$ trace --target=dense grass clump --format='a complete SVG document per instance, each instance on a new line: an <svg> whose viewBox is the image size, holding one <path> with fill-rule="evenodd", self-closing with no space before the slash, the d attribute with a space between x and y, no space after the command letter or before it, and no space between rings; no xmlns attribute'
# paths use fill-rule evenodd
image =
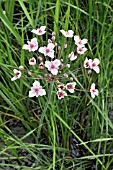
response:
<svg viewBox="0 0 113 170"><path fill-rule="evenodd" d="M113 1L111 0L94 1L86 0L81 1L79 0L42 0L1 0L0 4L0 74L0 144L0 168L3 169L42 170L60 169L63 170L87 170L96 169L109 170L113 169L113 96L112 98L113 90L113 75L112 77L113 61L112 57L113 55L113 22L112 18L113 14ZM29 67L28 60L32 57L37 57L39 56L38 52L30 53L22 49L23 45L35 36L30 31L43 25L46 26L46 32L43 37L43 41L47 46L47 41L51 36L52 31L56 32L55 41L60 43L62 49L65 41L65 37L61 36L60 30L73 30L75 35L79 35L82 40L85 36L88 40L87 46L88 50L84 55L79 56L73 65L72 68L67 70L68 74L73 77L73 81L77 82L75 93L66 97L62 100L58 100L56 93L56 89L55 82L45 82L41 79L41 83L45 88L47 93L45 96L36 98L29 98L28 94L36 75L40 73L33 67L31 68L35 71L33 79L26 77L24 72L22 78L12 82L11 79L13 76L13 70L18 68L21 64L27 70ZM93 59L98 58L100 61L100 72L98 75L94 72L89 76L83 66L83 63L86 57ZM64 61L70 52L76 47L73 39L68 41L68 47L66 51L62 51L62 57ZM93 82L95 82L100 94L93 100L88 93ZM41 39L36 35L40 47L41 45ZM75 72L71 71L75 69Z"/></svg>

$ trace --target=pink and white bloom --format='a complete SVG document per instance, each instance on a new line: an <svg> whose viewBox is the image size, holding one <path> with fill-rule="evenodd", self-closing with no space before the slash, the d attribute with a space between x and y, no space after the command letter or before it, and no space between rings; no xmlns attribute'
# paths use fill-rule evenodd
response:
<svg viewBox="0 0 113 170"><path fill-rule="evenodd" d="M66 84L66 88L70 93L74 93L74 89L75 89L76 82L70 82L72 83L68 83Z"/></svg>
<svg viewBox="0 0 113 170"><path fill-rule="evenodd" d="M16 69L12 70L14 71L14 77L10 79L12 80L10 81L13 81L20 78L21 76L21 71L19 71Z"/></svg>
<svg viewBox="0 0 113 170"><path fill-rule="evenodd" d="M35 97L46 95L46 93L45 89L41 88L43 87L39 85L41 84L37 81L36 80L33 84L33 88L32 86L31 89L29 92L29 97L34 97L37 96Z"/></svg>
<svg viewBox="0 0 113 170"><path fill-rule="evenodd" d="M82 39L82 40L78 37L80 36L75 35L74 37L75 43L78 47L84 47L88 40L86 39Z"/></svg>
<svg viewBox="0 0 113 170"><path fill-rule="evenodd" d="M41 27L37 29L33 29L31 32L36 34L37 35L41 35L45 34L46 30L45 32L46 26L41 26Z"/></svg>
<svg viewBox="0 0 113 170"><path fill-rule="evenodd" d="M69 60L72 61L76 60L77 58L76 54L75 56L74 53L75 52L71 52L68 56Z"/></svg>
<svg viewBox="0 0 113 170"><path fill-rule="evenodd" d="M95 89L95 83L92 83L90 91L91 95L91 96L94 100L95 96L98 96L98 89Z"/></svg>
<svg viewBox="0 0 113 170"><path fill-rule="evenodd" d="M33 52L37 50L38 49L38 45L37 38L33 38L33 39L30 40L32 41L27 41L28 44L24 44L24 45L22 49L29 50L29 52L33 51Z"/></svg>
<svg viewBox="0 0 113 170"><path fill-rule="evenodd" d="M36 65L36 60L33 56L29 61L29 65L34 65L32 66Z"/></svg>
<svg viewBox="0 0 113 170"><path fill-rule="evenodd" d="M92 62L91 58L89 61L90 61L89 64L91 69L92 69L97 73L101 72L100 71L100 70L99 66L98 66L100 62L99 59L95 58Z"/></svg>
<svg viewBox="0 0 113 170"><path fill-rule="evenodd" d="M49 69L48 70L54 75L57 75L58 73L59 66L61 65L61 61L58 59L53 60L55 61L46 61L45 63L45 67Z"/></svg>
<svg viewBox="0 0 113 170"><path fill-rule="evenodd" d="M89 68L90 66L90 64L91 60L86 57L85 61L84 62L84 66L85 68Z"/></svg>
<svg viewBox="0 0 113 170"><path fill-rule="evenodd" d="M73 37L74 32L72 30L64 31L63 29L59 31L66 37Z"/></svg>
<svg viewBox="0 0 113 170"><path fill-rule="evenodd" d="M67 93L60 88L59 88L57 92L58 99L61 99L65 97L66 95L67 97Z"/></svg>
<svg viewBox="0 0 113 170"><path fill-rule="evenodd" d="M43 54L45 55L43 56L48 56L52 58L54 58L54 50L53 50L55 46L53 43L49 43L47 47L46 46L42 47L40 47L38 51Z"/></svg>
<svg viewBox="0 0 113 170"><path fill-rule="evenodd" d="M83 47L77 47L77 53L81 55L85 53L87 50L87 48Z"/></svg>

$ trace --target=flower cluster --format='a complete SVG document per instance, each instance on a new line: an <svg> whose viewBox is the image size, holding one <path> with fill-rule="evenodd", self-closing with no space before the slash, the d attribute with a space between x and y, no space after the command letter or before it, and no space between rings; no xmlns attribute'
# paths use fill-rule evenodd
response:
<svg viewBox="0 0 113 170"><path fill-rule="evenodd" d="M36 69L38 68L38 74L36 75L36 79L42 80L47 82L51 82L53 81L56 83L58 91L56 92L58 99L61 99L68 95L68 93L74 93L76 84L76 82L73 82L73 77L69 77L68 73L68 69L72 67L71 66L78 57L80 54L80 56L84 54L87 50L88 49L84 46L87 44L88 40L86 39L82 39L77 35L74 36L74 32L72 30L64 31L63 29L59 31L63 34L62 35L66 37L66 39L74 37L75 44L76 46L75 50L71 51L70 52L66 58L62 58L63 52L68 46L65 41L63 48L59 44L59 43L55 42L55 32L52 32L52 37L48 40L46 45L39 47L39 43L36 37L35 37L23 45L23 49L30 51L28 52L33 52L38 51L39 57L38 55L36 59L34 56L30 58L28 62L30 66L37 66ZM46 93L45 89L41 86L39 81L35 80L33 84L33 86L29 92L29 97L32 97L37 96L35 97L46 95ZM94 60L86 58L83 65L86 69L89 68L88 74L92 74L91 73L93 69L98 74L100 70L98 64L99 66L100 61L96 58ZM28 75L31 76L35 73L31 70L26 70L23 66L19 66L19 70L15 69L14 70L14 76L15 77L11 78L11 81L18 79L22 76L21 70L27 71ZM33 29L31 32L41 37L40 40L44 43L42 35L46 33L46 26L41 26L41 27L37 29ZM91 86L90 91L92 99L96 97L94 96L98 96L98 91L99 90L95 89L95 85L94 82ZM63 75L64 81L63 83L61 82L62 78Z"/></svg>

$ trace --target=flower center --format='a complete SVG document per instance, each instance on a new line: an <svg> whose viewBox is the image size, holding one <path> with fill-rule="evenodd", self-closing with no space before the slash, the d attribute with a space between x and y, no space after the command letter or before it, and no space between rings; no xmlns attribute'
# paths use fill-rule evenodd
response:
<svg viewBox="0 0 113 170"><path fill-rule="evenodd" d="M55 69L55 65L52 64L51 67L51 69Z"/></svg>
<svg viewBox="0 0 113 170"><path fill-rule="evenodd" d="M30 44L30 45L31 50L34 46L33 44Z"/></svg>
<svg viewBox="0 0 113 170"><path fill-rule="evenodd" d="M97 91L94 89L91 91L94 93Z"/></svg>
<svg viewBox="0 0 113 170"><path fill-rule="evenodd" d="M73 88L72 84L68 85L67 86L68 89L72 89Z"/></svg>
<svg viewBox="0 0 113 170"><path fill-rule="evenodd" d="M34 62L34 59L31 59L30 62Z"/></svg>
<svg viewBox="0 0 113 170"><path fill-rule="evenodd" d="M86 67L89 67L89 62L86 62Z"/></svg>
<svg viewBox="0 0 113 170"><path fill-rule="evenodd" d="M39 33L42 33L42 31L43 30L39 29Z"/></svg>
<svg viewBox="0 0 113 170"><path fill-rule="evenodd" d="M58 92L58 96L61 97L63 96L63 92Z"/></svg>
<svg viewBox="0 0 113 170"><path fill-rule="evenodd" d="M50 51L50 49L48 48L46 48L46 53L49 53Z"/></svg>
<svg viewBox="0 0 113 170"><path fill-rule="evenodd" d="M81 40L77 43L80 45L82 45L82 41Z"/></svg>
<svg viewBox="0 0 113 170"><path fill-rule="evenodd" d="M15 75L17 78L20 73L17 72Z"/></svg>
<svg viewBox="0 0 113 170"><path fill-rule="evenodd" d="M93 62L92 67L95 67L96 65L96 63L94 63Z"/></svg>
<svg viewBox="0 0 113 170"><path fill-rule="evenodd" d="M37 88L35 88L35 92L38 93L39 89Z"/></svg>
<svg viewBox="0 0 113 170"><path fill-rule="evenodd" d="M79 48L79 51L82 52L84 50L81 48Z"/></svg>

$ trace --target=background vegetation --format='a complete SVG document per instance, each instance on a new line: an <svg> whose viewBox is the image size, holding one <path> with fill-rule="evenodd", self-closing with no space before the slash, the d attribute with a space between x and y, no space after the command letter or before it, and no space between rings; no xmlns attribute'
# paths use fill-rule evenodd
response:
<svg viewBox="0 0 113 170"><path fill-rule="evenodd" d="M38 0L1 0L0 3L0 77L1 80L0 85L0 168L2 169L35 170L49 170L54 169L67 170L85 170L90 169L101 170L109 170L113 169L113 98L113 78L112 74L113 64L113 18L113 0ZM92 79L96 83L99 90L99 96L92 102L89 95L82 92L75 92L75 95L59 101L54 94L54 84L50 83L46 86L47 96L38 98L28 98L28 92L32 83L32 80L22 78L14 82L10 82L13 75L13 69L21 65L25 66L32 54L22 50L22 46L27 40L32 38L31 29L41 27L39 26L46 25L46 33L45 40L47 40L53 30L57 33L56 41L60 40L62 44L64 40L59 35L59 30L62 29L67 30L72 29L76 35L80 35L81 38L88 38L88 51L85 55L78 59L74 66L77 70L80 66L83 70L72 77L77 83L79 88L89 89ZM94 74L89 78L83 68L83 62L86 56L93 59L97 58L101 61L100 68L101 70L98 76ZM67 49L67 54L64 54L64 60L69 51ZM69 50L75 47L69 46ZM79 76L85 74L86 76L79 77Z"/></svg>

